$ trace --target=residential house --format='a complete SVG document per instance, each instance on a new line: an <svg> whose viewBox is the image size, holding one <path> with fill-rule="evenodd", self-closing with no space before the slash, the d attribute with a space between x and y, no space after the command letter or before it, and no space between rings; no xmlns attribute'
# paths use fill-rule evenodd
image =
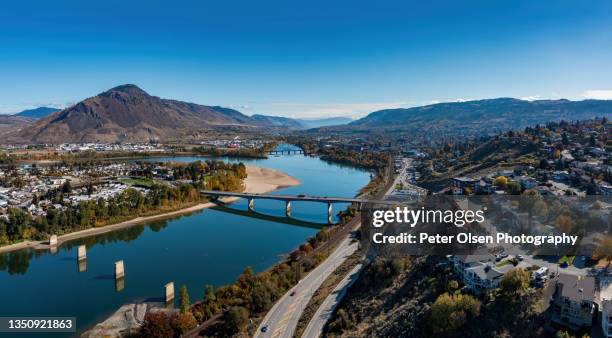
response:
<svg viewBox="0 0 612 338"><path fill-rule="evenodd" d="M566 326L574 330L584 327L591 327L596 306L594 301L595 299L595 278L588 276L578 276L566 274L560 274L556 281L552 304L552 320L559 324Z"/></svg>

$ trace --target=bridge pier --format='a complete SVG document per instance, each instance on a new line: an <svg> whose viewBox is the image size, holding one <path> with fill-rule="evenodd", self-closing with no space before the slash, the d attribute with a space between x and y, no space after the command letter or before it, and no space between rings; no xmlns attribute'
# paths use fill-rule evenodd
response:
<svg viewBox="0 0 612 338"><path fill-rule="evenodd" d="M328 224L332 224L333 219L333 212L332 208L333 204L332 203L328 203L327 212L328 220Z"/></svg>
<svg viewBox="0 0 612 338"><path fill-rule="evenodd" d="M254 211L254 198L248 198L248 210L250 211Z"/></svg>
<svg viewBox="0 0 612 338"><path fill-rule="evenodd" d="M289 200L286 201L285 213L286 217L290 217L291 215L291 201Z"/></svg>

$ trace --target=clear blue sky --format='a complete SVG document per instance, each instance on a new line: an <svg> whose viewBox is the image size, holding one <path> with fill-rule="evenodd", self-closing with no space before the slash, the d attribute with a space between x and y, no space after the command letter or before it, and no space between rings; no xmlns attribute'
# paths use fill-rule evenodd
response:
<svg viewBox="0 0 612 338"><path fill-rule="evenodd" d="M153 95L213 105L233 106L248 114L259 113L290 116L357 115L385 107L411 106L440 101L497 97L501 96L580 99L586 97L612 98L612 1L408 1L312 0L306 1L268 0L162 1L35 1L21 0L4 3L0 12L0 114L40 105L68 105L120 84L135 83Z"/></svg>

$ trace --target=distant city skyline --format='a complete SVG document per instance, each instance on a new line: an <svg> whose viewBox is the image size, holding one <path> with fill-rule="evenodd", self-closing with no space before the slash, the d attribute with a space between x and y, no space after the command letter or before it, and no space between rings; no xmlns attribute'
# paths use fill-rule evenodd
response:
<svg viewBox="0 0 612 338"><path fill-rule="evenodd" d="M260 114L302 118L341 116L356 118L379 109L417 106L439 102L502 97L529 99L612 99L612 43L612 3L605 1L504 2L470 1L314 1L295 3L277 0L261 2L244 1L228 2L200 1L135 1L127 3L113 0L101 4L77 1L50 2L34 0L5 4L0 16L0 113L13 113L40 106L65 107L118 85L132 82L155 96L204 104L231 107L249 115Z"/></svg>

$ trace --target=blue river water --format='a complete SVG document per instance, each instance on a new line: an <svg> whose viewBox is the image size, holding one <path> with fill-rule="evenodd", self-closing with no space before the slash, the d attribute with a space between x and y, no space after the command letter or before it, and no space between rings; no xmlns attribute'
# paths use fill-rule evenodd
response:
<svg viewBox="0 0 612 338"><path fill-rule="evenodd" d="M105 318L126 303L162 299L164 285L173 280L177 293L180 286L186 285L192 301L203 298L205 284L219 286L230 283L249 265L255 272L264 271L317 232L316 227L298 226L211 209L206 209L187 215L131 227L62 244L55 253L44 250L23 250L0 255L0 316L68 316L77 318L78 334ZM271 156L267 159L221 159L281 170L301 181L299 185L278 190L273 193L352 197L370 180L370 174L366 171L325 162L317 158L300 155ZM292 218L322 224L326 222L326 205L322 203L294 202L292 206ZM258 199L255 203L256 212L268 215L284 217L284 202ZM125 265L125 276L123 290L117 292L114 277L114 261L123 260ZM86 270L80 273L76 257L79 244L87 244ZM152 161L191 161L208 159L200 157L149 158ZM240 199L229 207L236 210L247 210L246 201ZM75 334L45 334L39 336L70 336ZM347 205L334 205L335 212L344 209Z"/></svg>

